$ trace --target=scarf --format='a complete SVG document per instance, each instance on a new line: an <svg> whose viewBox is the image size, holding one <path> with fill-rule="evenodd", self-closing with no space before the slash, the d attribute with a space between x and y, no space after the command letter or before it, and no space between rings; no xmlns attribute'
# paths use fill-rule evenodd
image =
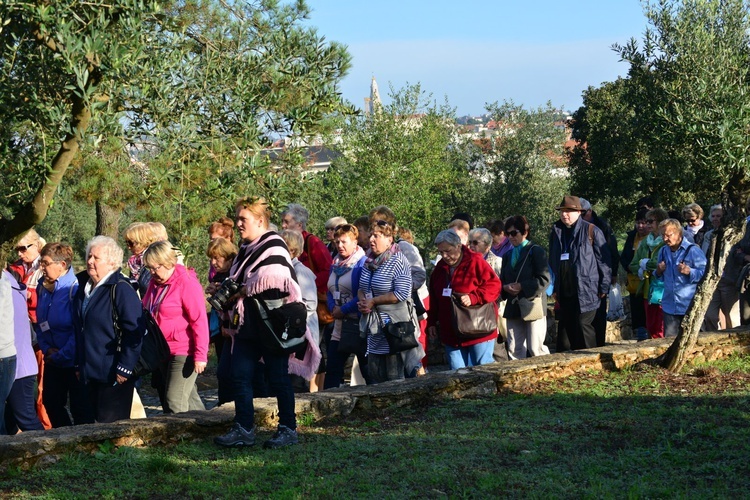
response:
<svg viewBox="0 0 750 500"><path fill-rule="evenodd" d="M694 236L702 229L704 225L704 221L700 219L700 224L697 226L692 226L688 224L685 226L685 230L689 232Z"/></svg>
<svg viewBox="0 0 750 500"><path fill-rule="evenodd" d="M653 233L649 233L646 239L646 243L650 250L653 251L656 246L660 245L663 241L661 236L654 236L654 234Z"/></svg>
<svg viewBox="0 0 750 500"><path fill-rule="evenodd" d="M517 246L514 246L511 255L511 267L515 267L519 259L520 255L522 249L530 243L527 239Z"/></svg>
<svg viewBox="0 0 750 500"><path fill-rule="evenodd" d="M331 271L335 276L340 277L351 271L354 267L365 254L363 249L357 245L357 249L347 259L343 259L337 254L334 259L332 264Z"/></svg>
<svg viewBox="0 0 750 500"><path fill-rule="evenodd" d="M140 274L141 270L143 266L142 261L142 256L143 252L138 254L134 254L129 258L127 263L130 271L130 275L132 279L137 280Z"/></svg>
<svg viewBox="0 0 750 500"><path fill-rule="evenodd" d="M401 251L400 250L395 242L391 247L383 252L377 256L373 255L372 250L369 250L367 254L367 259L364 265L374 274L379 267L389 260L391 256Z"/></svg>

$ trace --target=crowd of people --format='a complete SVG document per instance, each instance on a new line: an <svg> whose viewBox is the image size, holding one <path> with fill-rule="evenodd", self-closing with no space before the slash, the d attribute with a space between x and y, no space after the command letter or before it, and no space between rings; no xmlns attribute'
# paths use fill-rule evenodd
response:
<svg viewBox="0 0 750 500"><path fill-rule="evenodd" d="M206 369L210 344L216 349L219 405L234 401L236 418L229 432L214 439L219 446L249 446L255 443L253 398L273 396L279 404L279 426L264 446L274 448L298 443L294 392L332 389L345 384L345 368L351 361L350 384L373 384L423 375L427 369L428 338L441 342L450 370L547 354L548 297L553 298L557 329L556 352L603 346L606 334L607 298L621 265L626 274L633 331L642 339L675 336L705 270L707 254L722 222L722 206L716 205L709 210L710 225L703 222L703 209L693 202L672 216L645 197L636 206L635 223L620 254L613 231L584 198L565 196L555 208L560 216L549 232L548 251L532 239L532 227L520 214L476 228L470 215L458 212L433 241L437 257L429 276L410 232L397 224L396 213L382 205L350 223L340 215L325 221L326 242L307 231L309 212L299 204L290 204L279 215L281 230L274 225L266 199L251 196L237 201L234 220L224 216L209 227L207 286L203 286L159 222L132 223L121 236L130 253L124 267L124 250L113 237L96 236L85 246L85 271L73 270L74 250L66 242L46 242L32 229L17 243L18 260L1 273L0 286L0 434L134 418L141 378L134 374L148 318L154 318L169 347L169 359L150 376L165 414L204 409L195 380ZM750 323L750 233L731 252L705 317L707 331Z"/></svg>

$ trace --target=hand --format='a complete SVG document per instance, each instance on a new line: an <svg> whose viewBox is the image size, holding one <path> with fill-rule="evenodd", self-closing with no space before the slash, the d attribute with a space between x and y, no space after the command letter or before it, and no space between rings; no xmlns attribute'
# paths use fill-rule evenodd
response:
<svg viewBox="0 0 750 500"><path fill-rule="evenodd" d="M332 312L331 313L335 320L336 319L344 319L344 315L341 310L340 306L335 306Z"/></svg>
<svg viewBox="0 0 750 500"><path fill-rule="evenodd" d="M521 290L521 285L518 283L510 283L512 284L503 285L503 290L504 288L505 292L511 295L515 296L519 294Z"/></svg>
<svg viewBox="0 0 750 500"><path fill-rule="evenodd" d="M363 314L368 314L375 308L374 299L363 299L365 300L360 300L358 303L358 310Z"/></svg>
<svg viewBox="0 0 750 500"><path fill-rule="evenodd" d="M677 265L677 270L684 275L689 275L691 270L691 268L683 262L682 262Z"/></svg>
<svg viewBox="0 0 750 500"><path fill-rule="evenodd" d="M49 348L45 354L44 357L45 361L49 361L53 355L60 351L56 348Z"/></svg>
<svg viewBox="0 0 750 500"><path fill-rule="evenodd" d="M657 274L662 275L666 269L666 263L663 261L658 263L656 268Z"/></svg>
<svg viewBox="0 0 750 500"><path fill-rule="evenodd" d="M210 296L214 295L219 288L220 288L221 284L217 282L211 282L213 283L209 283L205 289L205 293Z"/></svg>
<svg viewBox="0 0 750 500"><path fill-rule="evenodd" d="M436 338L438 334L436 326L430 326L426 328L426 332L429 337L432 338Z"/></svg>
<svg viewBox="0 0 750 500"><path fill-rule="evenodd" d="M207 363L205 362L195 362L194 365L194 369L195 373L200 374L205 370Z"/></svg>
<svg viewBox="0 0 750 500"><path fill-rule="evenodd" d="M116 382L117 384L121 384L125 383L128 379L125 377L119 374L117 374L116 377Z"/></svg>
<svg viewBox="0 0 750 500"><path fill-rule="evenodd" d="M467 307L471 306L471 300L469 296L467 295L460 295L459 298L460 301L463 306Z"/></svg>

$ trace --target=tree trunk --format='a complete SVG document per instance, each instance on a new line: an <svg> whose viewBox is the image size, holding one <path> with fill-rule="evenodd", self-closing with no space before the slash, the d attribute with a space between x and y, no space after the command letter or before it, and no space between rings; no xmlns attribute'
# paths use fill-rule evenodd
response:
<svg viewBox="0 0 750 500"><path fill-rule="evenodd" d="M121 212L117 209L104 203L103 201L97 200L95 205L96 209L96 235L102 235L111 237L116 240L118 239L119 231L119 225L121 217Z"/></svg>
<svg viewBox="0 0 750 500"><path fill-rule="evenodd" d="M733 227L722 228L718 230L712 240L707 258L706 271L702 279L699 283L694 297L682 322L680 332L669 348L657 361L663 367L674 373L679 372L685 364L692 349L696 344L706 311L721 277L731 247L741 239L744 233L744 222L740 230Z"/></svg>

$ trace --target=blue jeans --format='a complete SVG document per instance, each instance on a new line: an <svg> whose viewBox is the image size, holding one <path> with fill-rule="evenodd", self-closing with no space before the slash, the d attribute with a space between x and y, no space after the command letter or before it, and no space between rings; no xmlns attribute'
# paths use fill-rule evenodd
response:
<svg viewBox="0 0 750 500"><path fill-rule="evenodd" d="M260 343L253 339L235 337L234 344L231 354L231 373L235 404L235 421L248 430L254 427L253 385L256 369L263 369L258 360L263 357L270 390L276 397L279 413L279 423L293 430L296 429L295 402L294 395L288 371L288 365L289 355L278 355L270 353Z"/></svg>
<svg viewBox="0 0 750 500"><path fill-rule="evenodd" d="M19 430L23 431L44 430L37 414L35 403L35 393L37 385L37 379L36 375L31 375L20 379L16 379L8 396L5 409L5 419L6 431L10 434L14 434Z"/></svg>
<svg viewBox="0 0 750 500"><path fill-rule="evenodd" d="M445 349L451 370L472 366L477 366L494 362L493 356L494 346L496 339L493 339L465 347L459 347L445 346Z"/></svg>
<svg viewBox="0 0 750 500"><path fill-rule="evenodd" d="M6 401L14 383L16 370L16 355L15 355L4 358L0 358L0 416L4 417ZM0 418L0 435L4 435L7 434L4 418Z"/></svg>
<svg viewBox="0 0 750 500"><path fill-rule="evenodd" d="M684 315L673 315L665 313L663 313L664 329L664 337L675 337L679 334L681 325Z"/></svg>

